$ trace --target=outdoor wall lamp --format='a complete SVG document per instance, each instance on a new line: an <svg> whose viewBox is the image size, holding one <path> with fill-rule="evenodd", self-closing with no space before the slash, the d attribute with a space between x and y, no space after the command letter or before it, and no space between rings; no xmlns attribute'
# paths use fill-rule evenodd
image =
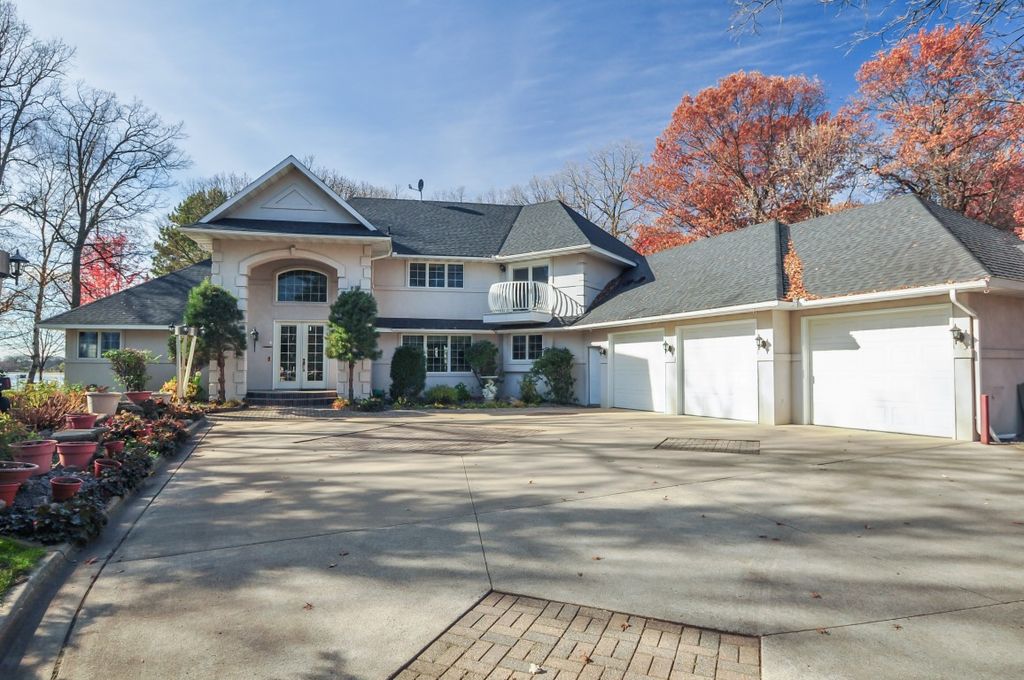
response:
<svg viewBox="0 0 1024 680"><path fill-rule="evenodd" d="M257 345L259 338L259 333L257 329L253 326L249 334L252 340L253 346L253 351L256 352Z"/></svg>
<svg viewBox="0 0 1024 680"><path fill-rule="evenodd" d="M673 345L667 341L663 341L663 349L666 353L674 355L675 349Z"/></svg>
<svg viewBox="0 0 1024 680"><path fill-rule="evenodd" d="M967 335L965 331L961 329L955 324L950 330L951 335L954 342L962 345L966 347Z"/></svg>
<svg viewBox="0 0 1024 680"><path fill-rule="evenodd" d="M0 273L0 278L12 278L17 285L23 265L27 265L29 261L21 255L19 250L15 250L15 252L7 257L7 266ZM7 256L6 252L1 255Z"/></svg>
<svg viewBox="0 0 1024 680"><path fill-rule="evenodd" d="M603 347L598 347L598 352L601 357L607 356L607 349Z"/></svg>
<svg viewBox="0 0 1024 680"><path fill-rule="evenodd" d="M766 339L759 335L757 335L755 339L755 344L757 349L761 350L768 351L771 345L771 343Z"/></svg>

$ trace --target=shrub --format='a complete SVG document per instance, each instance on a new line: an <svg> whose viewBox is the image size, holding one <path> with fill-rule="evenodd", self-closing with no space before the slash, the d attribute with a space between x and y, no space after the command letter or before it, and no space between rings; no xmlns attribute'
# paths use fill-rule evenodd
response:
<svg viewBox="0 0 1024 680"><path fill-rule="evenodd" d="M460 382L455 386L457 402L462 403L472 400L472 395L468 387L465 383Z"/></svg>
<svg viewBox="0 0 1024 680"><path fill-rule="evenodd" d="M530 374L535 379L542 379L547 386L546 398L559 404L569 404L575 401L573 389L575 381L572 375L574 360L572 353L566 348L552 348L545 349L540 357L533 363Z"/></svg>
<svg viewBox="0 0 1024 680"><path fill-rule="evenodd" d="M424 400L430 404L449 405L459 402L457 389L448 385L437 385L427 390L424 394Z"/></svg>
<svg viewBox="0 0 1024 680"><path fill-rule="evenodd" d="M152 428L143 418L134 413L124 411L118 413L114 416L105 422L105 426L111 428L107 434L107 438L113 440L121 439L124 440L136 440L146 435Z"/></svg>
<svg viewBox="0 0 1024 680"><path fill-rule="evenodd" d="M543 400L538 390L536 380L531 373L524 375L520 383L520 400L527 405L538 404Z"/></svg>
<svg viewBox="0 0 1024 680"><path fill-rule="evenodd" d="M18 390L7 393L11 402L10 415L34 431L59 429L63 424L65 414L84 411L86 404L84 390L75 386L60 386L50 383L26 384Z"/></svg>
<svg viewBox="0 0 1024 680"><path fill-rule="evenodd" d="M193 402L205 400L206 396L205 391L202 385L202 378L201 373L197 371L193 375L188 381L185 390L184 397L186 401ZM177 378L174 376L164 383L160 389L161 392L176 395L177 391Z"/></svg>
<svg viewBox="0 0 1024 680"><path fill-rule="evenodd" d="M111 369L119 383L129 392L144 391L148 376L146 369L148 364L153 362L156 358L150 351L126 348L117 350L110 350L104 353L103 357L109 360L111 364Z"/></svg>
<svg viewBox="0 0 1024 680"><path fill-rule="evenodd" d="M343 410L347 409L350 405L349 399L338 397L332 402L331 407L334 410Z"/></svg>
<svg viewBox="0 0 1024 680"><path fill-rule="evenodd" d="M478 381L483 385L483 376L497 376L499 370L498 363L499 349L493 342L482 340L472 343L467 349L465 355L466 360Z"/></svg>
<svg viewBox="0 0 1024 680"><path fill-rule="evenodd" d="M352 405L355 410L363 412L378 412L387 410L388 406L387 402L378 397L370 397L365 399L355 400Z"/></svg>
<svg viewBox="0 0 1024 680"><path fill-rule="evenodd" d="M416 347L408 346L399 346L394 352L390 368L391 386L390 392L392 399L416 399L424 390L426 377L425 356L422 350Z"/></svg>
<svg viewBox="0 0 1024 680"><path fill-rule="evenodd" d="M0 460L11 460L10 444L31 438L28 428L22 423L7 414L0 413Z"/></svg>

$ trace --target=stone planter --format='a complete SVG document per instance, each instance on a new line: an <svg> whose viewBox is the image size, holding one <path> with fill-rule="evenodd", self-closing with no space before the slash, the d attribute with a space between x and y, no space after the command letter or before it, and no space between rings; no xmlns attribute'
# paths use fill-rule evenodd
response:
<svg viewBox="0 0 1024 680"><path fill-rule="evenodd" d="M0 483L0 504L4 508L12 506L21 484L20 482L18 483Z"/></svg>
<svg viewBox="0 0 1024 680"><path fill-rule="evenodd" d="M98 443L94 442L66 442L57 444L57 449L61 467L70 468L85 469L98 447Z"/></svg>
<svg viewBox="0 0 1024 680"><path fill-rule="evenodd" d="M66 429L89 429L93 428L99 415L92 413L74 413L65 415Z"/></svg>
<svg viewBox="0 0 1024 680"><path fill-rule="evenodd" d="M86 392L87 409L92 413L103 415L110 417L115 415L121 398L123 394L116 392Z"/></svg>
<svg viewBox="0 0 1024 680"><path fill-rule="evenodd" d="M79 490L82 484L82 480L75 477L65 476L67 477L55 477L50 480L52 500L60 502L72 498Z"/></svg>
<svg viewBox="0 0 1024 680"><path fill-rule="evenodd" d="M15 461L0 461L0 484L8 484L15 483L19 485L37 473L38 465L32 463L28 463Z"/></svg>
<svg viewBox="0 0 1024 680"><path fill-rule="evenodd" d="M32 463L39 466L32 476L39 476L47 473L51 470L53 456L55 452L57 443L55 440L39 440L18 442L11 445L12 455L14 461Z"/></svg>
<svg viewBox="0 0 1024 680"><path fill-rule="evenodd" d="M125 397L135 404L140 405L149 400L152 395L152 391L129 391L125 393Z"/></svg>

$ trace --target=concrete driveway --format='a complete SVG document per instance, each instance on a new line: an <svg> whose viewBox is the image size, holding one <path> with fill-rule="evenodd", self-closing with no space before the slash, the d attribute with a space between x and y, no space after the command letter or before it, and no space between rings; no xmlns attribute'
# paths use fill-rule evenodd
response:
<svg viewBox="0 0 1024 680"><path fill-rule="evenodd" d="M1024 449L957 443L947 440L798 426L770 428L732 422L614 411L539 410L315 420L218 421L162 489L141 498L90 552L100 560L81 566L54 599L21 661L20 678L387 678L493 589L761 637L763 678L1002 678L1019 676L1024 657ZM654 449L666 437L760 440L760 455Z"/></svg>

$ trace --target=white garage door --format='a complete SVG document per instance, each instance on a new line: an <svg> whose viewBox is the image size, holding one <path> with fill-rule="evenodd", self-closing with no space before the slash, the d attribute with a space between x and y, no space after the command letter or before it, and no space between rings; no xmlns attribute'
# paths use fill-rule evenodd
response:
<svg viewBox="0 0 1024 680"><path fill-rule="evenodd" d="M812 403L811 422L815 424L894 432L953 437L955 429L952 343L949 332L949 308L944 307L873 314L815 318L808 321Z"/></svg>
<svg viewBox="0 0 1024 680"><path fill-rule="evenodd" d="M613 358L613 403L615 407L648 411L663 412L665 395L664 374L664 337L661 331L616 335L614 339Z"/></svg>
<svg viewBox="0 0 1024 680"><path fill-rule="evenodd" d="M756 421L758 416L757 364L754 325L752 321L687 327L681 329L683 364L683 410L684 414L741 420Z"/></svg>

